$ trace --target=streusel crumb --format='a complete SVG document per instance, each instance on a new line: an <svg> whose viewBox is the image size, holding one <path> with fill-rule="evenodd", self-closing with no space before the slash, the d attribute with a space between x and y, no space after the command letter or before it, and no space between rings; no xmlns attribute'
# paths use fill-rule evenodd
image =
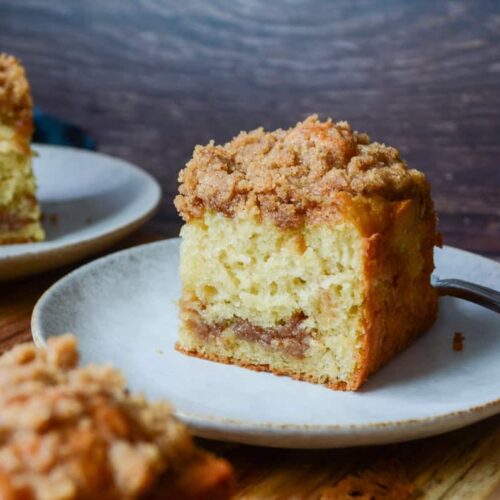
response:
<svg viewBox="0 0 500 500"><path fill-rule="evenodd" d="M334 123L331 119L321 122L315 114L291 128L267 133L261 127L248 133L243 132L223 146L214 145L213 141L205 146L196 146L192 159L180 173L179 180L181 184L174 204L185 221L200 218L207 209L233 216L239 210L256 208L260 214L271 217L280 227L296 227L317 211L331 205L336 193L343 192L370 197L379 196L389 200L411 199L428 192L429 187L422 173L416 170L410 170L401 158L398 150L370 140L366 134L354 132L346 121Z"/></svg>
<svg viewBox="0 0 500 500"><path fill-rule="evenodd" d="M32 101L30 87L23 68L19 61L14 57L0 52L0 124L11 128L15 130L16 134L17 143L21 153L26 153L29 149L29 143L33 132L32 111Z"/></svg>
<svg viewBox="0 0 500 500"><path fill-rule="evenodd" d="M107 366L76 367L78 360L75 337L68 335L50 339L46 349L38 349L32 344L20 345L0 357L0 498L7 500L20 499L44 499L51 500L85 498L114 499L131 499L141 496L155 485L161 474L167 473L192 456L195 450L185 427L173 418L170 406L160 403L150 404L143 397L128 394L124 387L124 380L119 372Z"/></svg>

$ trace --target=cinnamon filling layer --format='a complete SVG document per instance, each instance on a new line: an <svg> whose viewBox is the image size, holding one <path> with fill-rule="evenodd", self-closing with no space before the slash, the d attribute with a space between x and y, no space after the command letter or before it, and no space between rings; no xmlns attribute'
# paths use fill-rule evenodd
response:
<svg viewBox="0 0 500 500"><path fill-rule="evenodd" d="M4 232L17 231L30 224L35 221L25 217L20 217L16 214L7 212L0 212L0 231Z"/></svg>
<svg viewBox="0 0 500 500"><path fill-rule="evenodd" d="M5 232L17 231L30 224L37 221L32 218L24 216L19 215L19 213L3 209L4 210L0 210L0 231ZM37 202L36 198L32 195L27 195L23 197L23 203L24 207L33 208L36 206Z"/></svg>
<svg viewBox="0 0 500 500"><path fill-rule="evenodd" d="M192 318L188 321L188 326L190 330L194 332L205 341L209 341L221 335L223 331L229 328L240 339L251 342L256 342L268 348L278 349L292 356L302 358L308 346L309 333L301 326L306 317L303 313L296 313L291 318L274 328L263 328L253 324L249 321L244 319L238 318L213 324L209 324L203 321L198 314L196 319Z"/></svg>

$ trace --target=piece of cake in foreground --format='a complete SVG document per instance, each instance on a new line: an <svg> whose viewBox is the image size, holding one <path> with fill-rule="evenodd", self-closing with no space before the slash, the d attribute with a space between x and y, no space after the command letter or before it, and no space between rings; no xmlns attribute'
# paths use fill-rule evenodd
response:
<svg viewBox="0 0 500 500"><path fill-rule="evenodd" d="M433 246L439 242L429 184L422 173L408 169L396 149L370 141L367 135L354 132L347 122L320 121L314 115L290 129L267 132L261 129L241 134L223 146L209 145L196 147L193 158L180 174L180 189L174 204L186 222L181 231L181 273L180 328L177 349L188 354L324 384L334 389L357 390L367 378L433 323L437 314L437 295L429 283L433 266Z"/></svg>
<svg viewBox="0 0 500 500"><path fill-rule="evenodd" d="M11 56L0 53L0 244L22 243L39 241L44 239L44 232L40 223L41 212L36 197L36 186L32 171L32 155L30 144L33 131L32 108L32 101L30 87L23 68L18 60Z"/></svg>
<svg viewBox="0 0 500 500"><path fill-rule="evenodd" d="M163 403L152 403L127 391L121 373L108 366L77 367L78 356L75 339L71 334L49 339L47 348L37 348L32 344L19 345L0 357L0 498L4 500L67 500L88 499L111 500L155 499L162 500L224 500L229 498L233 477L231 466L224 459L219 459L195 447L185 426L173 417L171 407Z"/></svg>

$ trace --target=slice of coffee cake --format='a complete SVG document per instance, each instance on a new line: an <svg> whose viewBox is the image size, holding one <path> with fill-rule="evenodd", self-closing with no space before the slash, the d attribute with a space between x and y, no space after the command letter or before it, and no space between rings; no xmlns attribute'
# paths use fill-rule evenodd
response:
<svg viewBox="0 0 500 500"><path fill-rule="evenodd" d="M31 165L32 161L32 153L30 147L30 143L33 131L31 90L23 68L18 60L11 56L4 54L0 54L0 244L19 243L44 240L44 232L40 223L40 209L36 199L36 187Z"/></svg>
<svg viewBox="0 0 500 500"><path fill-rule="evenodd" d="M430 284L430 274L433 268L433 248L437 241L436 219L428 183L421 172L409 170L396 149L370 141L367 135L354 132L346 122L319 121L315 115L290 129L267 132L261 129L241 134L224 146L209 145L196 147L193 158L181 173L176 206L186 223L182 229L181 262L182 297L180 303L181 326L177 348L188 354L325 384L334 389L355 390L374 372L431 325L437 315L437 296Z"/></svg>

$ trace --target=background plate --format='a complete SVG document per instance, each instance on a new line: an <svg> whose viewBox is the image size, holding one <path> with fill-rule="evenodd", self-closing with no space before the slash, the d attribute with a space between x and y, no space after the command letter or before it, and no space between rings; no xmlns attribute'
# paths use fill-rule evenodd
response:
<svg viewBox="0 0 500 500"><path fill-rule="evenodd" d="M99 153L58 146L35 145L34 150L39 154L34 160L34 170L38 187L37 194L45 216L44 225L47 237L45 242L0 246L0 279L11 279L62 266L108 247L141 225L152 215L160 200L161 190L155 179L144 171L125 161Z"/></svg>
<svg viewBox="0 0 500 500"><path fill-rule="evenodd" d="M168 398L175 406L177 415L200 436L260 445L291 447L338 447L396 442L436 434L457 428L494 414L500 410L500 315L466 302L450 298L441 299L440 318L430 331L378 373L358 393L336 392L320 386L185 356L173 350L178 327L175 301L179 294L178 265L178 240L167 240L130 249L99 259L71 273L50 288L37 303L32 318L32 330L36 343L44 343L48 336L71 331L78 337L83 362L110 362L124 371L131 389L143 392L153 398ZM492 287L500 282L500 264L482 257L449 247L436 251L437 274L441 277L460 277ZM452 348L453 335L458 330L466 335L464 350L456 353Z"/></svg>

